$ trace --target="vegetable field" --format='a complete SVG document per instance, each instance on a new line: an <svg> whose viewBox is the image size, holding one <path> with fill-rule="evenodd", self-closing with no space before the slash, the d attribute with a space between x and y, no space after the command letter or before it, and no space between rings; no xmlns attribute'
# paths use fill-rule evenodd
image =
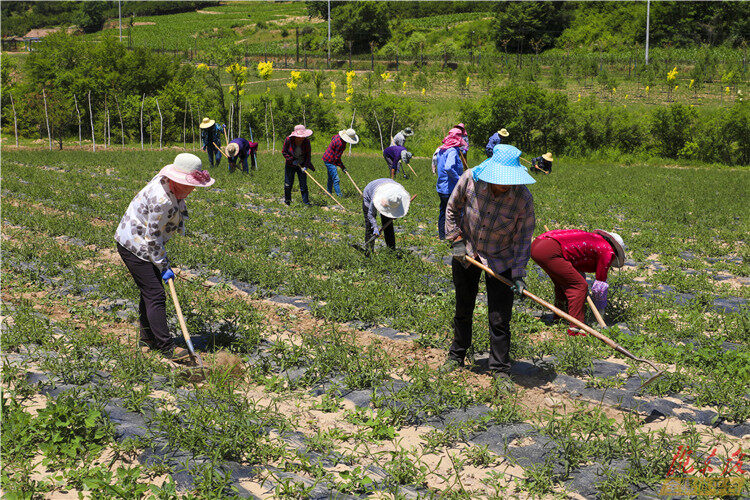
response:
<svg viewBox="0 0 750 500"><path fill-rule="evenodd" d="M449 343L454 303L448 246L437 239L438 201L428 159L412 160L417 176L396 179L416 198L406 218L396 221L396 252L377 242L373 257L364 257L361 198L346 177L341 179L343 211L310 182L311 207L302 205L296 188L290 208L283 204L283 162L279 154L259 153L260 170L247 175L226 172L226 161L210 172L217 184L190 195L187 234L168 243L179 297L193 341L208 366L200 375L137 348L137 290L114 248L114 230L133 196L181 150L48 151L2 145L2 488L6 494L26 498L90 497L95 498L339 497L416 498L645 498L670 494L670 480L721 487L738 498L750 494L746 451L750 445L750 331L749 170L652 161L586 160L555 156L555 172L532 185L539 234L545 228L612 229L623 235L628 249L626 266L611 274L606 334L636 355L656 361L668 373L640 392L650 372L589 337L570 337L536 305L516 302L511 326L516 394L497 394L487 373L487 309L483 297L476 305L472 356L467 370L439 373ZM343 158L359 188L389 173L382 157L356 152ZM548 300L553 294L550 279L530 261L528 289ZM174 311L167 305L173 332L178 332ZM319 167L314 178L325 185L325 169ZM322 167L318 150L312 161Z"/></svg>

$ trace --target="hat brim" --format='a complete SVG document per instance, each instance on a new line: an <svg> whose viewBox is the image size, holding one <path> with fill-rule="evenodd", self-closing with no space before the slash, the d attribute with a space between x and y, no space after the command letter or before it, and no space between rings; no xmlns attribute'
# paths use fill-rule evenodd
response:
<svg viewBox="0 0 750 500"><path fill-rule="evenodd" d="M208 128L214 125L215 124L215 120L211 120L207 123L201 123L199 126L199 128L203 129Z"/></svg>
<svg viewBox="0 0 750 500"><path fill-rule="evenodd" d="M208 182L204 183L197 181L186 173L176 170L174 164L168 164L160 170L159 174L179 184L198 187L209 187L215 183L215 179L211 178Z"/></svg>
<svg viewBox="0 0 750 500"><path fill-rule="evenodd" d="M508 137L510 134L506 130L504 134L503 131L498 131L498 134L502 137Z"/></svg>
<svg viewBox="0 0 750 500"><path fill-rule="evenodd" d="M600 235L607 240L614 249L616 255L616 259L614 263L614 266L619 268L623 266L625 262L625 249L606 231L597 229L592 232Z"/></svg>
<svg viewBox="0 0 750 500"><path fill-rule="evenodd" d="M338 132L338 135L346 142L350 144L357 144L359 141L359 136L355 134L354 138L353 139L349 136L343 130Z"/></svg>
<svg viewBox="0 0 750 500"><path fill-rule="evenodd" d="M544 154L546 155L542 155L542 158L547 161L551 162L553 161L553 157L550 155Z"/></svg>
<svg viewBox="0 0 750 500"><path fill-rule="evenodd" d="M404 136L409 137L413 136L414 134L414 132L412 131L404 131Z"/></svg>
<svg viewBox="0 0 750 500"><path fill-rule="evenodd" d="M313 134L313 131L309 129L305 129L304 131L298 133L296 131L291 133L290 136L291 137L307 138Z"/></svg>
<svg viewBox="0 0 750 500"><path fill-rule="evenodd" d="M528 172L524 167L519 164L518 166L503 165L489 158L474 168L482 168L477 177L480 180L491 184L502 185L526 185L536 183L536 181Z"/></svg>
<svg viewBox="0 0 750 500"><path fill-rule="evenodd" d="M402 218L407 214L410 206L410 199L409 195L402 186L399 185L401 193L401 203L395 207L383 207L381 202L383 199L394 187L393 183L388 183L377 188L373 194L372 201L376 209L380 214L393 219Z"/></svg>

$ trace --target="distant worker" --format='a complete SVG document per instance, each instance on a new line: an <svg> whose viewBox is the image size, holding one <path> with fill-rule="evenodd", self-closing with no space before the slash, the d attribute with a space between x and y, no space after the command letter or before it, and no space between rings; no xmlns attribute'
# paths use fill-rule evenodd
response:
<svg viewBox="0 0 750 500"><path fill-rule="evenodd" d="M504 127L496 132L490 137L485 149L486 156L489 158L493 155L494 146L505 143L505 139L509 136L509 133Z"/></svg>
<svg viewBox="0 0 750 500"><path fill-rule="evenodd" d="M222 157L221 152L219 148L222 146L222 138L221 133L227 126L218 124L205 116L199 126L201 130L201 149L207 153L210 167L214 167L214 162L218 168Z"/></svg>
<svg viewBox="0 0 750 500"><path fill-rule="evenodd" d="M465 126L463 123L459 123L452 128L458 128L462 133L462 137L466 145L460 148L460 150L466 160L468 154L469 146L469 139L467 131Z"/></svg>
<svg viewBox="0 0 750 500"><path fill-rule="evenodd" d="M458 128L452 128L444 139L442 145L438 148L436 162L437 179L436 190L440 200L438 222L438 231L439 239L445 239L445 217L448 201L459 179L465 170L459 153L461 148L465 143L461 130Z"/></svg>
<svg viewBox="0 0 750 500"><path fill-rule="evenodd" d="M585 277L582 273L595 272L595 280L591 288L592 299L598 310L603 314L607 303L608 287L607 278L610 267L623 267L625 260L625 249L623 241L619 234L600 230L589 232L574 229L548 231L538 236L531 245L531 257L552 279L555 289L555 305L583 323L584 319L584 305L588 291L588 287ZM568 335L586 335L571 324L568 330Z"/></svg>
<svg viewBox="0 0 750 500"><path fill-rule="evenodd" d="M286 205L291 205L291 195L294 184L295 174L298 178L303 205L310 205L309 200L306 169L316 171L311 161L311 144L309 138L314 132L300 124L295 126L293 132L286 138L282 149L282 153L285 159L284 196L284 201Z"/></svg>
<svg viewBox="0 0 750 500"><path fill-rule="evenodd" d="M365 222L365 251L368 256L374 248L374 240L382 232L386 244L391 250L395 250L395 234L393 226L393 220L405 216L409 209L411 199L409 194L402 185L392 179L382 178L371 182L364 188L362 205ZM382 226L378 228L376 216L379 212Z"/></svg>
<svg viewBox="0 0 750 500"><path fill-rule="evenodd" d="M328 173L328 179L327 188L329 193L341 196L340 183L337 168L339 167L346 173L346 168L341 159L343 153L345 149L345 143L352 144L356 144L360 141L354 129L350 128L345 130L341 130L333 136L328 147L324 153L322 158L327 169Z"/></svg>
<svg viewBox="0 0 750 500"><path fill-rule="evenodd" d="M553 156L551 152L548 152L543 155L539 157L533 158L531 161L532 165L535 169L540 170L547 174L551 173L552 169Z"/></svg>
<svg viewBox="0 0 750 500"><path fill-rule="evenodd" d="M249 173L248 162L248 157L251 157L252 167L253 170L257 170L257 166L256 162L255 153L259 143L251 142L241 137L231 140L226 148L226 154L228 158L229 168L229 172L231 173L235 170L237 160L240 160L242 167L244 173Z"/></svg>
<svg viewBox="0 0 750 500"><path fill-rule="evenodd" d="M392 138L391 142L391 146L395 145L398 146L404 146L406 137L410 137L414 135L413 131L410 127L406 127L406 128L400 131Z"/></svg>
<svg viewBox="0 0 750 500"><path fill-rule="evenodd" d="M382 152L390 171L390 178L394 179L399 170L404 169L404 165L409 163L413 155L405 147L394 145L388 147ZM408 174L403 170L403 176L406 180L408 178Z"/></svg>
<svg viewBox="0 0 750 500"><path fill-rule="evenodd" d="M162 284L175 276L166 253L166 244L174 234L184 234L184 223L187 217L186 197L197 187L210 187L214 182L209 173L202 169L201 160L193 154L183 153L177 155L172 164L165 165L131 201L116 231L117 250L140 291L139 315L141 347L160 351L165 357L174 361L182 361L189 354L186 349L175 347L174 340L170 332L166 314L166 295Z"/></svg>

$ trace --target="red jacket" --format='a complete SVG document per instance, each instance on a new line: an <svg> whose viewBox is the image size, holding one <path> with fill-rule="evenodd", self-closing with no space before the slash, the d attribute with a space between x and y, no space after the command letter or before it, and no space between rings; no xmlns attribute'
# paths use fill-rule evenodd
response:
<svg viewBox="0 0 750 500"><path fill-rule="evenodd" d="M282 150L282 154L286 160L286 166L293 167L294 153L294 144L292 136L288 136L285 140ZM309 138L304 138L301 145L302 155L302 160L299 167L304 168L308 168L312 166L311 159L311 144Z"/></svg>
<svg viewBox="0 0 750 500"><path fill-rule="evenodd" d="M616 258L615 251L605 238L598 234L579 230L555 230L546 232L538 236L538 239L553 239L561 245L563 257L572 264L574 268L580 272L595 272L595 279L599 281L606 281L611 262Z"/></svg>

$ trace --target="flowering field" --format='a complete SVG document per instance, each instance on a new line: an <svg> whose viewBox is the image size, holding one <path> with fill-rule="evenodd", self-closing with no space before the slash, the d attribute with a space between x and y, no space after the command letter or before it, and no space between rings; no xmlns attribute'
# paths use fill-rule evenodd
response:
<svg viewBox="0 0 750 500"><path fill-rule="evenodd" d="M282 157L261 152L259 171L246 176L215 168L216 185L190 195L187 234L168 243L180 299L193 340L209 368L202 377L137 349L137 291L114 249L113 232L133 195L179 151L42 151L2 146L2 223L3 491L27 498L84 494L96 498L259 496L318 498L340 496L477 498L538 497L628 498L653 496L696 484L748 495L745 451L750 443L750 254L747 249L749 172L745 167L717 169L663 161L621 163L556 156L554 173L532 185L539 233L544 228L616 229L628 245L628 263L612 276L606 333L638 356L654 360L669 373L642 391L637 390L649 372L589 337L567 337L563 325L549 325L538 306L518 302L514 309L512 352L518 393L500 396L492 390L487 372L487 309L481 299L476 311L473 359L469 369L443 375L435 369L445 360L454 300L446 245L436 239L437 199L427 159L413 159L417 176L399 180L416 198L407 217L396 222L397 252L379 246L368 260L358 248L364 237L360 198L348 179L342 179L344 210L335 206L310 182L313 207L302 206L295 191L291 208L283 205ZM381 157L356 153L343 159L359 187L388 173ZM545 299L553 296L550 280L530 262L528 288ZM314 177L324 183L326 174L319 168Z"/></svg>

